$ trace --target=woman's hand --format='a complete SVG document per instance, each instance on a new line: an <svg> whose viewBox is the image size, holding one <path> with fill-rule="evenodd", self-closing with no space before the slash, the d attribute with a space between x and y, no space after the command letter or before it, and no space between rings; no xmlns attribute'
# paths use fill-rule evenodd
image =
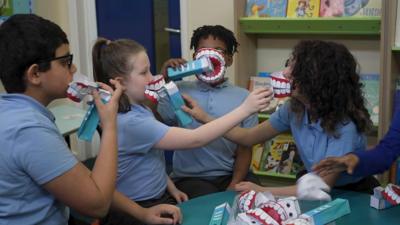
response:
<svg viewBox="0 0 400 225"><path fill-rule="evenodd" d="M355 168L358 164L359 162L359 158L354 154L350 153L341 157L329 157L325 159L320 161L317 165L314 166L313 169L316 173L322 177L333 173L337 173L345 171L349 174L353 174L353 172Z"/></svg>

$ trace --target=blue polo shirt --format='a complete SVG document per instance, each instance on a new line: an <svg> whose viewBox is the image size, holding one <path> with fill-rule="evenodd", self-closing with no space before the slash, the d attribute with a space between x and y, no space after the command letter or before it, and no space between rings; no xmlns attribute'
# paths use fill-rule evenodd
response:
<svg viewBox="0 0 400 225"><path fill-rule="evenodd" d="M303 118L299 121L297 117L290 109L290 101L281 106L276 112L272 114L269 120L273 128L280 132L288 131L290 130L297 146L299 154L307 170L308 171L312 171L312 166L328 156L342 156L349 152L355 151L364 150L366 146L366 139L364 135L358 132L354 123L350 121L339 124L337 128L338 139L325 133L320 125L320 121L313 123L309 122L307 110L304 114ZM343 173L337 181L335 185L339 186L358 181L361 177L353 177Z"/></svg>
<svg viewBox="0 0 400 225"><path fill-rule="evenodd" d="M118 126L118 167L117 190L124 194L132 200L136 201L140 201L160 198L165 193L167 185L167 175L165 169L165 160L163 150L154 148L154 145L162 139L169 129L169 127L156 120L152 112L148 109L140 105L132 105L130 111L126 113L119 113L117 118Z"/></svg>
<svg viewBox="0 0 400 225"><path fill-rule="evenodd" d="M77 161L68 148L63 137L59 132L54 122L55 119L51 112L41 104L29 96L21 94L5 94L0 96L0 205L0 224L14 224L18 225L23 224L67 224L69 213L69 209L43 188L42 185L65 173L77 164Z"/></svg>
<svg viewBox="0 0 400 225"><path fill-rule="evenodd" d="M235 153L238 146L229 140L221 137L202 147L174 152L173 161L173 172L171 176L174 178L185 177L214 177L218 176L231 175L234 169ZM216 118L220 117L230 112L241 104L245 100L249 92L245 89L231 85L227 80L219 86L213 87L200 81L182 81L177 84L181 93L187 94L197 101L200 107L210 115ZM168 102L161 100L158 110L166 123L170 125L177 125L176 118ZM256 113L240 123L240 127L253 127L258 123L258 119ZM194 129L202 125L202 124L194 120L195 121L184 128Z"/></svg>

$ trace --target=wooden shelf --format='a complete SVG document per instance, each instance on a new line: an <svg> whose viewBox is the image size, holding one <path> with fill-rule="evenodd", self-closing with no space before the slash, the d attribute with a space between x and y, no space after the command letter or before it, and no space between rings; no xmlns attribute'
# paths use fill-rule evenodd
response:
<svg viewBox="0 0 400 225"><path fill-rule="evenodd" d="M381 21L380 17L356 17L310 18L282 18L278 17L260 18L242 17L240 20L241 27L244 33L253 34L328 34L351 35L365 35L380 36L380 25Z"/></svg>

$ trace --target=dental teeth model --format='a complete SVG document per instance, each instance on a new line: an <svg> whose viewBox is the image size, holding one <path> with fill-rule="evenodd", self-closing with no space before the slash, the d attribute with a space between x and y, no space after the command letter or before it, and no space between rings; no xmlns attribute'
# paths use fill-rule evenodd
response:
<svg viewBox="0 0 400 225"><path fill-rule="evenodd" d="M204 57L208 58L211 63L213 67L213 69L199 73L196 74L197 78L205 83L214 84L221 82L224 78L224 77L226 70L225 61L223 56L218 50L211 48L202 48L198 50L197 51L195 55L195 59L199 59Z"/></svg>
<svg viewBox="0 0 400 225"><path fill-rule="evenodd" d="M150 83L146 85L145 96L155 104L159 101L160 98L165 98L167 97L173 108L176 116L180 125L185 126L193 122L192 117L183 111L182 111L181 107L185 104L175 83L171 81L169 83L165 83L165 81L162 75L156 75Z"/></svg>
<svg viewBox="0 0 400 225"><path fill-rule="evenodd" d="M289 97L291 93L291 90L290 81L284 77L282 71L278 71L271 74L271 77L272 81L271 81L274 92L274 97L278 98L282 98Z"/></svg>
<svg viewBox="0 0 400 225"><path fill-rule="evenodd" d="M400 203L400 187L396 185L392 184L388 184L385 188L381 187L381 186L374 188L374 193L370 198L370 206L377 209L384 209L399 205Z"/></svg>
<svg viewBox="0 0 400 225"><path fill-rule="evenodd" d="M67 97L73 101L77 102L81 102L85 97L91 94L93 90L98 90L101 98L103 102L108 102L111 97L111 93L105 90L99 88L97 83L86 80L80 81L74 81L70 83L67 92ZM82 123L78 131L78 135L79 139L85 140L90 142L91 140L100 120L97 110L94 103L89 106Z"/></svg>
<svg viewBox="0 0 400 225"><path fill-rule="evenodd" d="M252 190L251 191L245 192L240 195L238 199L237 204L238 215L236 220L235 225L268 225L266 224L281 225L285 220L297 218L300 214L300 208L297 199L293 197L284 198L276 200L271 194L267 193L256 192Z"/></svg>

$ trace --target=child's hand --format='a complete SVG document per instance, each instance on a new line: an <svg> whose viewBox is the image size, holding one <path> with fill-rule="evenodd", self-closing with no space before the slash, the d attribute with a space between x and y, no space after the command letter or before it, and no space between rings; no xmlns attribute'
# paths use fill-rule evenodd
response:
<svg viewBox="0 0 400 225"><path fill-rule="evenodd" d="M273 92L271 89L263 88L258 88L250 93L248 97L245 100L239 107L242 107L249 115L257 112L265 108L269 105L273 98Z"/></svg>
<svg viewBox="0 0 400 225"><path fill-rule="evenodd" d="M186 104L187 105L182 106L182 110L187 113L191 115L193 118L202 123L206 123L211 121L214 119L208 115L197 103L194 99L192 99L189 95L183 94L182 96Z"/></svg>
<svg viewBox="0 0 400 225"><path fill-rule="evenodd" d="M94 101L99 114L100 119L103 129L108 126L115 123L118 110L119 99L124 89L120 83L116 80L111 79L110 82L112 84L117 88L114 90L109 86L103 83L99 82L98 83L101 89L103 89L109 91L112 95L108 103L103 103L99 95L98 91L94 90L92 94L93 94Z"/></svg>
<svg viewBox="0 0 400 225"><path fill-rule="evenodd" d="M355 168L358 164L359 163L359 159L356 155L352 154L347 154L347 155L340 157L329 157L319 162L317 165L313 166L313 169L319 176L324 177L330 174L335 173L339 173L345 171L350 174L353 174L353 172Z"/></svg>
<svg viewBox="0 0 400 225"><path fill-rule="evenodd" d="M253 190L257 192L263 192L265 191L265 187L262 187L258 185L251 182L241 182L235 185L235 190L239 192L248 191Z"/></svg>
<svg viewBox="0 0 400 225"><path fill-rule="evenodd" d="M142 219L141 219L143 223L150 224L174 224L174 225L183 223L182 222L182 216L181 212L179 208L173 205L165 204L161 204L148 208L146 208L143 215Z"/></svg>
<svg viewBox="0 0 400 225"><path fill-rule="evenodd" d="M169 191L169 192L171 195L177 202L179 204L183 202L188 200L188 196L183 192L176 188L173 188L175 189Z"/></svg>
<svg viewBox="0 0 400 225"><path fill-rule="evenodd" d="M173 58L168 60L162 65L161 72L159 72L163 75L165 80L168 81L168 79L167 68L170 67L175 68L186 63L187 61L185 59L179 58Z"/></svg>

